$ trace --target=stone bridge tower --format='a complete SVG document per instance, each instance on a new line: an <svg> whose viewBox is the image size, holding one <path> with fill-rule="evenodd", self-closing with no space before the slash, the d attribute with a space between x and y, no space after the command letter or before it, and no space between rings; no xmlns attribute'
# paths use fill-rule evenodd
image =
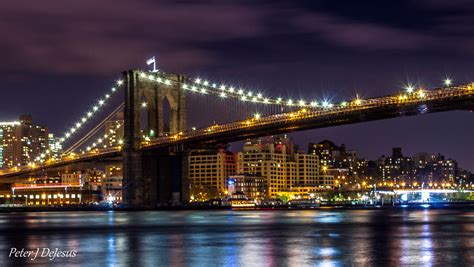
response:
<svg viewBox="0 0 474 267"><path fill-rule="evenodd" d="M186 130L186 116L185 93L181 88L181 84L185 81L185 77L177 74L165 74L164 78L169 80L171 84L159 83L142 76L138 70L131 70L123 73L123 77L125 93L124 120L123 170L123 198L125 204L136 207L153 205L158 202L168 201L172 193L179 185L174 185L175 189L171 189L170 174L175 181L181 173L181 169L176 173L172 170L165 170L163 160L167 162L170 156L165 153L155 151L146 153L140 150L140 144L144 134L156 137L166 135L165 127L163 102L168 100L170 107L169 133L173 134ZM147 126L142 129L141 112L143 111L143 103L146 103ZM168 164L176 169L179 164ZM161 197L158 191L162 192Z"/></svg>

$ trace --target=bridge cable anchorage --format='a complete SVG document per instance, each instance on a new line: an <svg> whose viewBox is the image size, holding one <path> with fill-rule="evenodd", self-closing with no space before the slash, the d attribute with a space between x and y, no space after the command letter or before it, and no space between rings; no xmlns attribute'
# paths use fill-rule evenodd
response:
<svg viewBox="0 0 474 267"><path fill-rule="evenodd" d="M103 120L87 133L79 140L63 152L63 154L69 154L88 141L95 135L96 135L99 130L114 116L118 113L123 110L124 105L123 101L118 107L113 110L110 114L106 116Z"/></svg>
<svg viewBox="0 0 474 267"><path fill-rule="evenodd" d="M116 85L111 88L110 92L106 93L103 97L98 100L97 104L93 105L91 109L87 112L84 115L79 121L75 123L73 127L70 128L70 130L66 131L56 144L59 147L77 133L80 128L94 117L99 112L101 107L102 107L110 100L112 95L116 93L123 85L123 80L117 80ZM44 162L46 155L52 154L50 150L46 150L46 152L42 154L33 161L35 162Z"/></svg>

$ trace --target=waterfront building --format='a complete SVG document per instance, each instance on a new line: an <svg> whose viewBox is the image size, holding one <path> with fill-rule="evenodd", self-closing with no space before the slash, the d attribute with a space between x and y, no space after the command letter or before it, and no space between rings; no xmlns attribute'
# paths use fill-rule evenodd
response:
<svg viewBox="0 0 474 267"><path fill-rule="evenodd" d="M122 165L110 165L106 167L105 177L101 174L90 176L89 182L93 188L95 183L96 186L101 186L102 195L104 200L111 202L122 202L122 192L123 174ZM99 177L102 176L102 178Z"/></svg>
<svg viewBox="0 0 474 267"><path fill-rule="evenodd" d="M243 193L246 197L254 199L263 199L266 195L266 179L262 176L246 174L242 174L238 175L234 175L227 178L227 191L229 196L235 193Z"/></svg>
<svg viewBox="0 0 474 267"><path fill-rule="evenodd" d="M319 166L318 161L318 156L305 154L301 152L295 152L294 146L286 136L277 136L275 137L262 138L248 141L243 145L243 151L238 153L238 165L237 169L238 173L244 173L262 176L266 178L267 190L266 189L267 197L276 197L280 192L292 187L307 186L318 186L318 170Z"/></svg>
<svg viewBox="0 0 474 267"><path fill-rule="evenodd" d="M0 135L1 153L0 151L1 167L4 168L13 168L11 167L26 165L32 162L37 158L41 158L45 156L44 154L49 148L48 130L43 126L33 125L31 115L20 115L20 121L8 122L0 122L0 128L1 130Z"/></svg>

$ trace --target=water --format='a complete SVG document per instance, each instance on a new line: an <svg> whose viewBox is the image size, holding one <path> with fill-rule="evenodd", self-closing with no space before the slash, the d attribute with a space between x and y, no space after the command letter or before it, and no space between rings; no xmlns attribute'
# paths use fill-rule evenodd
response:
<svg viewBox="0 0 474 267"><path fill-rule="evenodd" d="M189 211L167 212L162 211L142 212L52 212L0 213L0 266L29 263L38 265L51 264L60 266L71 265L114 266L299 266L313 265L330 266L355 265L363 266L372 265L474 265L474 211L452 210L339 210L289 211ZM44 249L77 250L76 258L57 257L50 261L48 257L8 258L12 247L28 250Z"/></svg>

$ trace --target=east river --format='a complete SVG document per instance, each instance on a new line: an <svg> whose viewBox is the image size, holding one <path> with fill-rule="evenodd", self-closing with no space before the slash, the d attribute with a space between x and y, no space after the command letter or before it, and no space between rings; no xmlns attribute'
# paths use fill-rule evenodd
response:
<svg viewBox="0 0 474 267"><path fill-rule="evenodd" d="M92 266L312 266L337 266L354 265L358 266L435 265L457 266L462 265L474 265L474 210L426 209L411 210L390 209L386 210L321 210L281 211L173 211L121 212L46 212L0 213L0 266L27 264L64 266L69 265Z"/></svg>

